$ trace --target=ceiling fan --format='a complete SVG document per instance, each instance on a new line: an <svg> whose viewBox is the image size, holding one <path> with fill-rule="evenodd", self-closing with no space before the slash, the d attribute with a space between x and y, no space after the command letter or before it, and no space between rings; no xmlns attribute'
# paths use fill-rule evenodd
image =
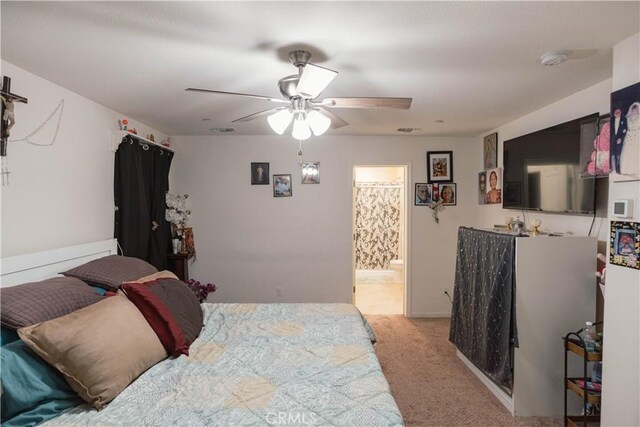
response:
<svg viewBox="0 0 640 427"><path fill-rule="evenodd" d="M269 124L276 133L283 134L293 121L292 135L295 139L302 140L308 139L312 133L317 136L321 135L329 129L335 129L349 125L346 121L326 109L329 108L384 108L409 109L413 98L365 97L336 97L317 100L320 94L338 74L338 72L310 63L311 54L307 51L300 50L290 52L289 57L294 66L298 68L298 74L287 76L279 80L278 86L284 99L258 95L187 87L187 91L239 96L261 99L283 105L255 113L232 121L233 122L245 122L266 116Z"/></svg>

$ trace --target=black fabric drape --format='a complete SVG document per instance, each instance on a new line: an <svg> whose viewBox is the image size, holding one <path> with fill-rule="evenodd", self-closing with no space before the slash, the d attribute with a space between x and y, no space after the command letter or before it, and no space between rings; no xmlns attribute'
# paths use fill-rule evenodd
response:
<svg viewBox="0 0 640 427"><path fill-rule="evenodd" d="M511 394L513 366L512 355L512 347L517 347L517 329L515 313L515 278L514 274L515 236L461 227L458 233L458 239L454 295L449 339L471 362L490 378Z"/></svg>
<svg viewBox="0 0 640 427"><path fill-rule="evenodd" d="M126 135L115 154L114 193L116 206L114 236L118 239L123 255L139 258L145 260L160 270L166 269L167 265L166 255L170 252L171 236L169 223L165 219L165 195L169 188L168 176L172 159L173 153L156 146L146 144Z"/></svg>

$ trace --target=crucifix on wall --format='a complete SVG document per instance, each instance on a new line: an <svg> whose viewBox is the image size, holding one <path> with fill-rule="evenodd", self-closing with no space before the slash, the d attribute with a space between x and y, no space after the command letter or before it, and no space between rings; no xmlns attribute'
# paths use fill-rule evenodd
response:
<svg viewBox="0 0 640 427"><path fill-rule="evenodd" d="M0 157L2 157L2 169L1 173L3 186L8 182L8 170L6 169L5 158L7 154L7 143L11 129L15 123L15 114L14 110L15 106L15 102L28 103L28 99L16 94L11 93L11 78L7 76L3 76L2 81L2 86L0 90L1 99L0 108L0 117L2 125L0 140Z"/></svg>

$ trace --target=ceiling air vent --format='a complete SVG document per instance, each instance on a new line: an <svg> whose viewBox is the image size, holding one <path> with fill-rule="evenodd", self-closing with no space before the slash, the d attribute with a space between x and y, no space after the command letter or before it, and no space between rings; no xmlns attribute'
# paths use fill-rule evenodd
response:
<svg viewBox="0 0 640 427"><path fill-rule="evenodd" d="M215 128L211 128L210 131L215 134L228 134L234 132L235 132L235 128L227 127L218 128L220 127L213 127Z"/></svg>

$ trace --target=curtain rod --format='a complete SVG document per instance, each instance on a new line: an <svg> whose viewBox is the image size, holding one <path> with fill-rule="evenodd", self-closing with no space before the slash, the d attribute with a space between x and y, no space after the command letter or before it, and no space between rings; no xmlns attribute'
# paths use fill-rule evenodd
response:
<svg viewBox="0 0 640 427"><path fill-rule="evenodd" d="M154 141L151 141L136 134L131 133L127 131L123 131L119 130L118 131L114 131L112 132L116 135L120 135L123 137L128 135L138 140L147 144L153 145L163 149L171 152L176 153L175 149L173 149L169 147L164 146ZM117 143L119 144L121 141Z"/></svg>

